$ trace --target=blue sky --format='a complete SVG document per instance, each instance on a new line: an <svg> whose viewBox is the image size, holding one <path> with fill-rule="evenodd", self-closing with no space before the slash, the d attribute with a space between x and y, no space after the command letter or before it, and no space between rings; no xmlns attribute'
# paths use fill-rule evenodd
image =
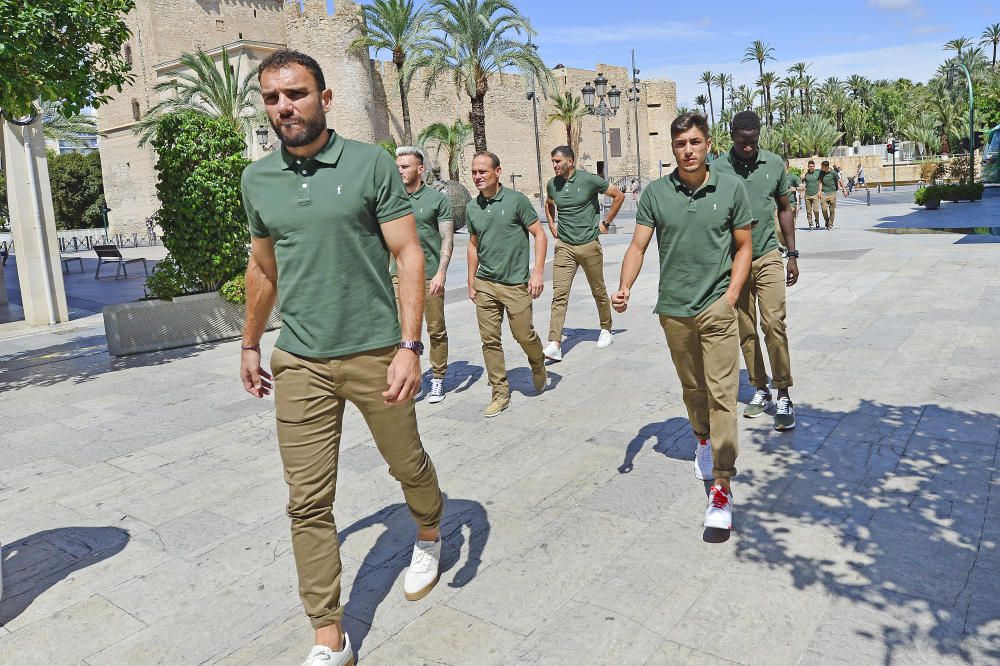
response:
<svg viewBox="0 0 1000 666"><path fill-rule="evenodd" d="M734 74L734 84L749 83L758 76L756 63L740 63L744 48L757 38L774 47L777 62L766 64L766 69L784 75L788 65L799 60L814 64L809 72L820 81L831 75L843 78L857 72L874 79L904 77L926 82L946 56L941 44L962 35L978 40L986 25L1000 21L1000 0L812 0L793 2L758 1L674 2L655 0L557 2L546 0L513 0L536 28L540 53L547 64L591 68L599 61L627 66L634 47L641 78L668 77L677 83L679 104L693 106L693 98L705 89L696 81L704 70Z"/></svg>

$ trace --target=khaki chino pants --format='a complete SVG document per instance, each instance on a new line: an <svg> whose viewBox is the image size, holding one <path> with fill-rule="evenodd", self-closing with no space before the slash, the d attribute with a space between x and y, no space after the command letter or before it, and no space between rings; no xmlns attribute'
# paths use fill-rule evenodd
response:
<svg viewBox="0 0 1000 666"><path fill-rule="evenodd" d="M813 196L807 196L805 200L806 206L806 211L807 223L810 227L814 226L819 227L820 211L821 205L820 200L822 196L818 194Z"/></svg>
<svg viewBox="0 0 1000 666"><path fill-rule="evenodd" d="M777 390L792 387L792 380L786 322L786 282L785 267L778 249L752 261L749 277L737 302L740 343L751 383L758 389L767 389L768 378L757 329L758 311L770 362L772 375L772 384Z"/></svg>
<svg viewBox="0 0 1000 666"><path fill-rule="evenodd" d="M837 202L837 193L835 192L831 194L822 194L822 211L825 224L827 229L832 229L834 225L835 213Z"/></svg>
<svg viewBox="0 0 1000 666"><path fill-rule="evenodd" d="M676 317L661 315L660 320L677 374L683 388L683 398L694 433L700 439L711 438L715 478L730 478L736 474L735 464L738 453L738 431L737 400L739 376L739 340L736 313L723 296L695 317Z"/></svg>
<svg viewBox="0 0 1000 666"><path fill-rule="evenodd" d="M429 359L434 379L443 379L447 371L449 350L444 308L444 293L432 296L429 292L430 281L427 279L423 314L429 341ZM398 277L393 275L392 280L397 302L397 312L401 317L401 308L399 300Z"/></svg>
<svg viewBox="0 0 1000 666"><path fill-rule="evenodd" d="M583 268L597 306L601 330L611 330L612 318L610 301L605 284L603 269L603 251L600 241L596 240L580 245L573 245L560 241L556 242L552 272L553 294L551 309L549 339L561 343L570 291L579 266Z"/></svg>
<svg viewBox="0 0 1000 666"><path fill-rule="evenodd" d="M413 401L386 406L381 392L387 389L386 372L398 348L393 346L336 358L306 358L275 348L270 362L274 379L278 442L290 498L286 509L291 521L292 543L302 603L315 629L341 621L340 590L341 569L338 534L332 510L336 489L339 448L345 403L351 401L360 411L390 472L400 483L412 516L420 528L433 529L439 526L443 504L434 466L420 443Z"/></svg>
<svg viewBox="0 0 1000 666"><path fill-rule="evenodd" d="M511 333L527 355L532 372L544 366L544 359L542 343L533 326L531 296L526 285L510 286L476 278L473 285L477 293L475 301L484 359L493 399L507 399L510 394L502 345L501 328L505 312L508 316Z"/></svg>

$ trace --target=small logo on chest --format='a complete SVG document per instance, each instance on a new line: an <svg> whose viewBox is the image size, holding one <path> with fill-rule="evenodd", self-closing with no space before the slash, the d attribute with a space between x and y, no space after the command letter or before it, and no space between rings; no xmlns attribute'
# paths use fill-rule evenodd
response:
<svg viewBox="0 0 1000 666"><path fill-rule="evenodd" d="M717 210L717 203L713 203L713 210Z"/></svg>
<svg viewBox="0 0 1000 666"><path fill-rule="evenodd" d="M339 185L337 187L337 195L341 195L342 193L342 187L343 186Z"/></svg>

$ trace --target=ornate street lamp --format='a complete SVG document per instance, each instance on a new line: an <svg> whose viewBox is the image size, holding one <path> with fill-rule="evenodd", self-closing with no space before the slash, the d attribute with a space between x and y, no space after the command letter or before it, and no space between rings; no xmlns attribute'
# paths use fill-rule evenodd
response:
<svg viewBox="0 0 1000 666"><path fill-rule="evenodd" d="M544 184L542 179L540 141L537 110L537 95L535 87L535 78L533 72L528 75L528 89L526 93L526 98L531 101L532 105L534 132L536 151L536 164L539 192L539 203L544 211ZM537 45L532 43L530 35L529 36L527 45L537 53Z"/></svg>
<svg viewBox="0 0 1000 666"><path fill-rule="evenodd" d="M608 80L601 72L593 81L593 86L589 80L581 90L587 114L598 116L601 120L601 126L604 172L602 176L605 180L609 180L609 167L606 119L616 115L620 105L621 93L614 84L608 91ZM608 233L616 233L616 227L613 223L608 229ZM595 101L599 102L596 106Z"/></svg>
<svg viewBox="0 0 1000 666"><path fill-rule="evenodd" d="M636 159L637 184L640 190L642 186L640 148L640 134L638 110L639 106L640 96L639 80L638 75L640 70L636 68L635 57L635 50L633 49L631 54L632 56L632 81L628 93L627 100L633 104L634 111Z"/></svg>
<svg viewBox="0 0 1000 666"><path fill-rule="evenodd" d="M258 142L262 150L266 152L269 150L268 145L269 131L266 126L261 125L256 128L255 133L257 137Z"/></svg>

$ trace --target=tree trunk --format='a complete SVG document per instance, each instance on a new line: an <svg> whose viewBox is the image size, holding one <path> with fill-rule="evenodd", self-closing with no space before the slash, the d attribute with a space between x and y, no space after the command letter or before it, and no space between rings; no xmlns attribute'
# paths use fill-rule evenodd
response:
<svg viewBox="0 0 1000 666"><path fill-rule="evenodd" d="M707 84L708 91L709 105L711 113L711 122L713 126L715 123L714 110L714 106L712 98L711 88L711 84Z"/></svg>
<svg viewBox="0 0 1000 666"><path fill-rule="evenodd" d="M459 181L459 163L458 156L456 153L449 151L448 160L449 179L455 181Z"/></svg>
<svg viewBox="0 0 1000 666"><path fill-rule="evenodd" d="M402 76L402 64L397 64L398 83L403 123L403 144L407 146L413 145L411 122L410 114L407 95Z"/></svg>
<svg viewBox="0 0 1000 666"><path fill-rule="evenodd" d="M488 150L487 146L485 116L484 93L471 98L471 113L470 118L473 129L475 149L477 153Z"/></svg>
<svg viewBox="0 0 1000 666"><path fill-rule="evenodd" d="M572 122L568 122L565 124L566 130L567 141L566 145L572 148L573 144L573 126Z"/></svg>

